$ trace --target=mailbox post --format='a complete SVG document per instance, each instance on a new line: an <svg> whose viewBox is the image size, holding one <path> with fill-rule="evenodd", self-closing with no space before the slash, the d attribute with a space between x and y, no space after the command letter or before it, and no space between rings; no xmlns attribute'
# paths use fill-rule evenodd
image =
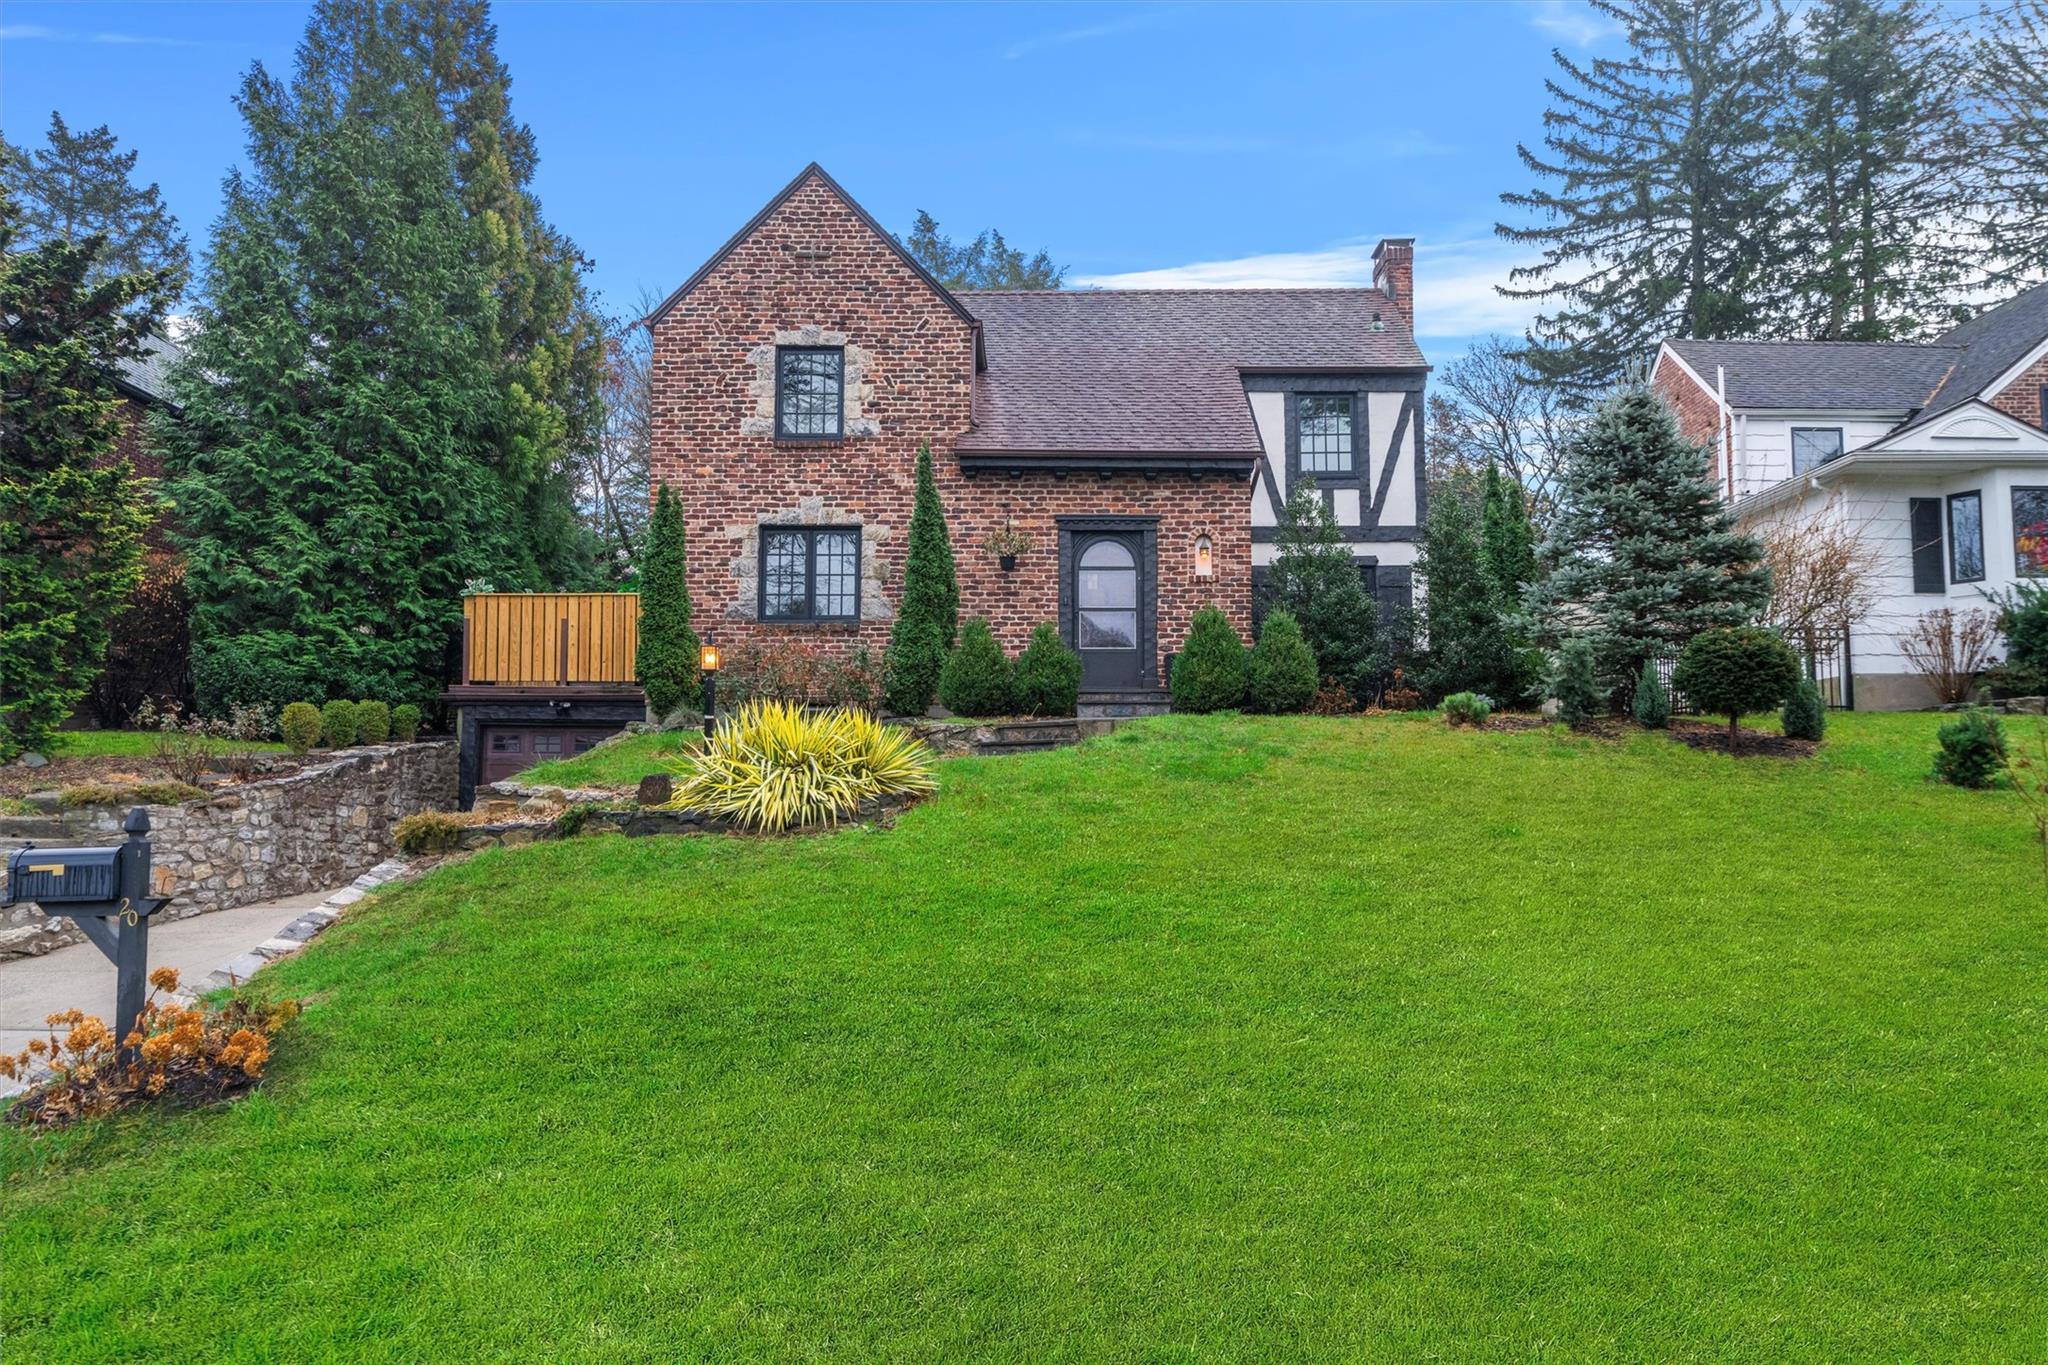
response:
<svg viewBox="0 0 2048 1365"><path fill-rule="evenodd" d="M114 1033L125 1057L130 1053L125 1041L138 1020L147 994L147 941L149 920L170 898L152 895L152 846L145 837L150 827L145 809L132 808L123 824L128 840L115 847L65 848L25 847L9 856L4 906L34 900L46 914L71 918L117 969Z"/></svg>

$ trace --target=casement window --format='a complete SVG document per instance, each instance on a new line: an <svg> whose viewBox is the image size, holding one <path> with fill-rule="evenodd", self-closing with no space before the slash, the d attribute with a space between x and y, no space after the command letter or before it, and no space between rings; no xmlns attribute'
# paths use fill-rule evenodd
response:
<svg viewBox="0 0 2048 1365"><path fill-rule="evenodd" d="M2016 574L2021 577L2039 579L2048 578L2048 487L2015 487L2012 492L2013 530Z"/></svg>
<svg viewBox="0 0 2048 1365"><path fill-rule="evenodd" d="M1792 428L1791 443L1794 476L1803 474L1843 453L1843 431L1838 428Z"/></svg>
<svg viewBox="0 0 2048 1365"><path fill-rule="evenodd" d="M1942 523L1942 500L1938 498L1914 498L1909 500L1913 580L1913 592L1918 593L1944 593L1946 587Z"/></svg>
<svg viewBox="0 0 2048 1365"><path fill-rule="evenodd" d="M760 532L760 619L764 621L849 621L859 619L860 530L856 527L763 527Z"/></svg>
<svg viewBox="0 0 2048 1365"><path fill-rule="evenodd" d="M1354 473L1354 396L1350 394L1304 394L1296 397L1296 428L1300 472L1305 474L1350 475Z"/></svg>
<svg viewBox="0 0 2048 1365"><path fill-rule="evenodd" d="M1950 582L1955 583L1979 582L1985 578L1985 567L1981 494L1976 491L1951 495L1947 501Z"/></svg>
<svg viewBox="0 0 2048 1365"><path fill-rule="evenodd" d="M789 440L835 440L842 436L844 369L844 348L790 347L777 349L775 406L777 439Z"/></svg>

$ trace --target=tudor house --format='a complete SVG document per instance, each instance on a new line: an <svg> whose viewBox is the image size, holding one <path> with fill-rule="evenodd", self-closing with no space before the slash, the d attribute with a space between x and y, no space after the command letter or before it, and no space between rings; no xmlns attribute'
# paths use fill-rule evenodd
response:
<svg viewBox="0 0 2048 1365"><path fill-rule="evenodd" d="M2048 286L2039 286L1926 343L1868 343L1668 340L1659 348L1652 376L1689 436L1708 445L1718 486L1749 527L1819 516L1838 517L1877 547L1883 576L1874 610L1852 628L1848 642L1854 705L1863 710L1931 705L1935 696L1902 655L1898 639L1932 609L1985 609L1987 593L2020 581L2048 578L2048 351Z"/></svg>
<svg viewBox="0 0 2048 1365"><path fill-rule="evenodd" d="M1084 658L1084 715L1162 709L1167 658L1181 647L1196 609L1214 604L1250 639L1255 578L1271 558L1280 509L1296 479L1313 477L1386 611L1406 602L1424 498L1421 421L1426 364L1413 339L1412 238L1381 242L1371 289L949 292L816 164L805 169L653 312L653 477L679 492L688 519L690 583L698 629L721 645L801 641L837 650L885 648L901 590L918 447L929 441L957 565L962 617L985 616L1013 654L1039 622L1053 622Z"/></svg>

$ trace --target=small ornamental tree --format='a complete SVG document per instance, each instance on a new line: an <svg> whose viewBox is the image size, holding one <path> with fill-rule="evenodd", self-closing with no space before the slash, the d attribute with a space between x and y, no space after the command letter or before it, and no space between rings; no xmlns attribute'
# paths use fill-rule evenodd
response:
<svg viewBox="0 0 2048 1365"><path fill-rule="evenodd" d="M1814 741L1822 739L1825 727L1825 705L1818 688L1811 679L1801 679L1785 702L1781 717L1782 730L1786 737Z"/></svg>
<svg viewBox="0 0 2048 1365"><path fill-rule="evenodd" d="M1645 660L1636 683L1632 704L1634 719L1645 728L1660 729L1667 727L1671 716L1671 702L1654 660Z"/></svg>
<svg viewBox="0 0 2048 1365"><path fill-rule="evenodd" d="M1272 610L1264 618L1249 663L1249 702L1254 710L1275 714L1301 711L1315 695L1318 681L1317 661L1292 614L1283 610Z"/></svg>
<svg viewBox="0 0 2048 1365"><path fill-rule="evenodd" d="M1012 714L1016 709L1015 687L1012 670L986 619L978 617L970 619L962 631L960 645L949 655L941 671L938 687L939 700L954 714L967 717L992 717Z"/></svg>
<svg viewBox="0 0 2048 1365"><path fill-rule="evenodd" d="M1608 711L1609 693L1597 683L1594 644L1585 636L1574 636L1563 643L1551 685L1551 697L1558 702L1560 716L1567 724L1577 728Z"/></svg>
<svg viewBox="0 0 2048 1365"><path fill-rule="evenodd" d="M1221 610L1208 606L1195 612L1186 644L1175 659L1170 684L1173 709L1200 714L1239 707L1245 701L1249 680L1248 652Z"/></svg>
<svg viewBox="0 0 2048 1365"><path fill-rule="evenodd" d="M1076 710L1083 669L1078 653L1066 645L1053 624L1041 624L1035 628L1028 644L1015 663L1015 683L1018 708L1028 714L1040 716L1071 716Z"/></svg>
<svg viewBox="0 0 2048 1365"><path fill-rule="evenodd" d="M1728 627L1703 631L1686 645L1673 675L1673 682L1699 712L1727 716L1730 753L1739 746L1739 721L1743 715L1777 708L1793 692L1800 680L1797 658L1776 632L1763 627Z"/></svg>
<svg viewBox="0 0 2048 1365"><path fill-rule="evenodd" d="M902 715L921 715L930 707L958 629L959 595L952 552L937 487L929 442L920 445L917 458L915 495L910 523L901 603L885 656L886 700L890 710Z"/></svg>
<svg viewBox="0 0 2048 1365"><path fill-rule="evenodd" d="M686 528L679 500L664 481L658 487L646 537L640 577L640 610L636 670L653 716L660 720L684 704L695 705L700 692L700 641L692 627L692 609L687 580Z"/></svg>

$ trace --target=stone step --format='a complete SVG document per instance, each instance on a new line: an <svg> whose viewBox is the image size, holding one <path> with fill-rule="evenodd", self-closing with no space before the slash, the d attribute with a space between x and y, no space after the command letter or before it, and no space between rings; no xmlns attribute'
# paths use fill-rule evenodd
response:
<svg viewBox="0 0 2048 1365"><path fill-rule="evenodd" d="M1126 718L1167 713L1171 709L1170 696L1165 690L1148 689L1144 690L1113 690L1083 691L1078 698L1077 718L1084 719Z"/></svg>

